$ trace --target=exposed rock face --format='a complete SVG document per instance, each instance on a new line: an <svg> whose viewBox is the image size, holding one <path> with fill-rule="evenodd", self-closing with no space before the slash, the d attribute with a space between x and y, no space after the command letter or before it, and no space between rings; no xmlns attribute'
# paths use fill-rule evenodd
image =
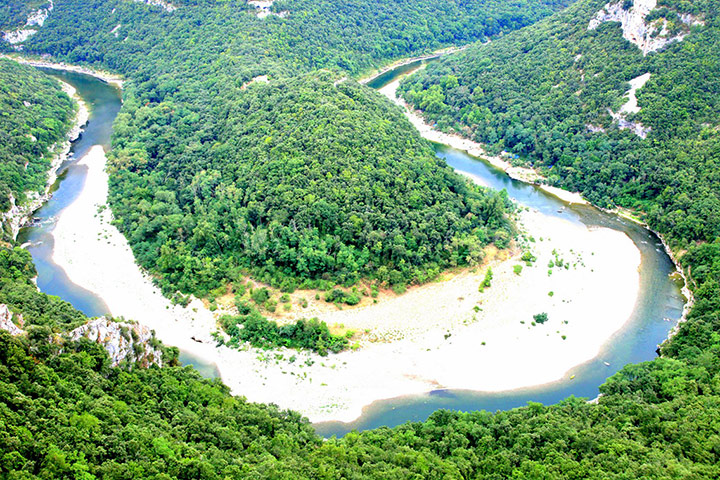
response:
<svg viewBox="0 0 720 480"><path fill-rule="evenodd" d="M8 331L12 335L19 335L25 333L22 329L24 322L21 314L16 316L9 310L8 306L4 304L0 304L0 330L4 330ZM13 317L17 318L16 319L17 323L13 322Z"/></svg>
<svg viewBox="0 0 720 480"><path fill-rule="evenodd" d="M132 362L138 362L145 367L154 364L162 367L162 352L150 345L150 341L154 336L151 330L144 326L111 321L103 316L69 332L69 337L73 340L84 338L102 344L110 356L113 366L117 366L126 359Z"/></svg>
<svg viewBox="0 0 720 480"><path fill-rule="evenodd" d="M637 90L643 87L651 77L651 73L646 73L629 81L631 87L626 96L629 100L621 107L620 111L616 113L609 110L610 115L618 122L619 129L630 129L638 136L645 139L650 131L650 128L643 125L639 122L632 122L627 120L626 115L639 113L641 109L638 104L636 94Z"/></svg>
<svg viewBox="0 0 720 480"><path fill-rule="evenodd" d="M623 0L607 3L589 23L588 30L595 29L604 22L620 22L624 38L639 47L644 55L661 49L673 42L682 40L688 33L687 28L680 32L673 35L668 28L668 20L664 18L659 18L650 22L645 21L648 14L657 7L657 0L634 0L632 7L625 9ZM688 14L683 14L678 17L685 26L700 25L702 21Z"/></svg>
<svg viewBox="0 0 720 480"><path fill-rule="evenodd" d="M53 1L50 0L48 8L41 8L31 12L27 19L24 27L13 31L8 31L2 32L3 39L9 43L16 45L23 42L37 32L37 27L42 27L45 21L54 7ZM18 45L16 49L22 49Z"/></svg>
<svg viewBox="0 0 720 480"><path fill-rule="evenodd" d="M244 90L251 85L255 83L269 83L269 77L266 75L261 75L253 78L249 81L245 83L241 86L241 90Z"/></svg>
<svg viewBox="0 0 720 480"><path fill-rule="evenodd" d="M278 16L282 18L286 17L288 13L287 11L277 12L272 12L270 7L274 4L274 0L249 0L248 3L253 6L258 10L256 14L258 18L264 18L270 15Z"/></svg>
<svg viewBox="0 0 720 480"><path fill-rule="evenodd" d="M171 12L177 9L177 7L171 3L165 0L134 0L135 2L144 3L151 5L158 6L162 8L167 12Z"/></svg>

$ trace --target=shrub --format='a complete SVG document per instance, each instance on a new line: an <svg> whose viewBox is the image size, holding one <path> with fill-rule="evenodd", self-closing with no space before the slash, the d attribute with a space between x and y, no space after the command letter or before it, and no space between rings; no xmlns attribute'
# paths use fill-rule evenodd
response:
<svg viewBox="0 0 720 480"><path fill-rule="evenodd" d="M254 289L251 294L251 297L255 303L259 305L264 303L270 298L270 294L267 288L263 287L258 289Z"/></svg>

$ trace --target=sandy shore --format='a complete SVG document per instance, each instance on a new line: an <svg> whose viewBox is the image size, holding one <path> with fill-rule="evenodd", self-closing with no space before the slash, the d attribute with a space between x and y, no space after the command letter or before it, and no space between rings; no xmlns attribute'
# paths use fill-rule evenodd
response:
<svg viewBox="0 0 720 480"><path fill-rule="evenodd" d="M365 335L360 348L327 357L281 349L268 352L251 349L241 351L215 347L208 334L216 328L213 316L198 300L186 308L171 305L136 266L126 240L111 224L107 208L97 213L108 197L104 151L96 145L79 163L88 167L88 177L77 200L61 212L53 234L55 238L54 262L63 267L72 281L100 295L114 315L132 318L155 329L160 339L216 364L226 385L249 400L276 404L299 411L315 422L330 420L351 421L360 415L363 407L376 400L444 388L498 391L546 383L566 377L569 369L595 357L612 334L623 326L633 309L638 292L640 253L626 235L609 229L589 229L583 225L529 211L520 213L520 223L536 239L527 246L539 260L516 275L512 267L523 263L516 258L495 264L493 285L482 294L477 289L486 271L466 272L448 280L413 289L406 294L366 308L325 313L321 318L330 324L343 323L347 328L378 333L381 338L395 337L392 342L373 342L373 335ZM554 267L548 275L548 263L557 257L570 264L568 269ZM533 315L546 311L549 319L547 324L532 326Z"/></svg>
<svg viewBox="0 0 720 480"><path fill-rule="evenodd" d="M186 308L172 305L139 269L125 237L110 222L112 217L108 208L100 209L100 205L106 205L108 190L108 177L105 171L106 157L102 146L96 145L77 163L88 168L87 178L79 197L60 214L53 232L55 243L53 261L65 269L72 281L96 293L103 299L114 316L123 316L153 328L165 343L177 346L194 354L213 360L214 348L194 341L192 337L210 342L209 332L214 330L215 320L197 299Z"/></svg>

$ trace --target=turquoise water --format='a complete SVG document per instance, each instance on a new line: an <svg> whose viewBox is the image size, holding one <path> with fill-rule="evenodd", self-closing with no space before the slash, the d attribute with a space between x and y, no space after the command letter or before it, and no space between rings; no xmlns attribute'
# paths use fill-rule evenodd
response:
<svg viewBox="0 0 720 480"><path fill-rule="evenodd" d="M477 175L493 188L507 190L509 197L521 204L535 208L550 216L561 216L575 222L612 228L627 233L639 248L642 254L640 295L631 319L607 344L598 358L579 366L572 372L576 377L540 387L497 393L440 390L421 395L378 401L367 407L361 418L352 423L330 422L316 425L317 432L325 436L342 435L352 429L367 429L385 425L392 426L409 421L423 420L438 408L468 411L481 409L492 410L507 409L524 405L530 400L550 404L572 395L590 398L597 396L599 385L624 365L654 359L657 345L662 342L680 317L684 301L677 286L667 277L675 269L656 236L640 226L587 206L570 206L533 186L514 181L489 165L462 152L436 144L436 153L455 169ZM74 164L93 144L109 145L112 123L120 107L120 94L114 87L87 75L47 70L75 86L92 108L91 120L82 137L73 144L73 154L62 168L62 176L52 199L36 213L40 226L24 229L21 233L21 241L30 243L28 249L34 258L39 272L38 285L43 292L60 296L91 317L107 314L107 306L94 294L71 283L62 270L51 261L53 218L75 199L85 180L86 168ZM195 366L204 376L211 378L219 376L216 367L181 351L181 363ZM418 66L410 64L384 75L382 80L371 82L374 88L379 88L403 73Z"/></svg>
<svg viewBox="0 0 720 480"><path fill-rule="evenodd" d="M87 173L86 167L77 165L77 161L81 158L95 145L102 145L106 151L110 148L110 142L113 122L121 107L121 93L118 88L89 75L44 68L41 70L74 86L90 109L90 119L79 139L73 142L70 157L59 169L59 178L55 185L52 198L34 214L34 226L23 229L19 234L18 241L24 244L33 257L38 273L37 284L41 291L62 298L90 317L105 315L109 313L107 305L95 294L71 282L63 270L52 261L53 239L51 234L56 216L76 199L84 184ZM204 376L208 378L220 377L216 366L197 358L186 352L180 351L180 362L184 365L192 365Z"/></svg>
<svg viewBox="0 0 720 480"><path fill-rule="evenodd" d="M435 153L457 171L468 173L481 178L485 184L496 190L506 189L509 197L521 205L536 209L549 216L562 218L590 226L603 226L626 233L641 251L640 292L633 313L627 324L608 341L597 358L576 367L571 373L575 377L539 387L492 393L457 390L438 390L424 394L378 401L365 408L361 417L352 423L328 422L315 424L316 431L323 436L342 435L354 429L360 430L399 425L408 421L421 421L440 408L465 411L481 410L496 411L525 405L530 401L552 404L572 395L591 399L599 395L598 387L610 376L627 364L655 359L657 346L663 341L682 315L684 300L679 287L669 276L676 269L656 235L641 226L590 206L570 205L534 186L510 179L506 174L487 163L460 151L435 143ZM384 74L368 84L377 90L421 64L417 62Z"/></svg>

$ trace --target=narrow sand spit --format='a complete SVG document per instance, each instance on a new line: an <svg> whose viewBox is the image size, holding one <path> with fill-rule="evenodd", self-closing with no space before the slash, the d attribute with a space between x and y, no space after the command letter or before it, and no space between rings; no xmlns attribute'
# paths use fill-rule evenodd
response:
<svg viewBox="0 0 720 480"><path fill-rule="evenodd" d="M152 327L166 344L177 346L194 354L210 357L213 362L214 349L208 344L201 344L191 338L210 340L209 333L214 330L215 320L197 299L186 308L173 306L141 271L135 263L134 257L124 236L110 223L111 215L108 209L99 207L106 205L108 190L108 177L105 171L106 157L102 146L96 145L77 164L88 167L88 174L80 196L60 214L53 232L55 243L53 261L65 269L72 281L95 293L103 299L114 316L122 316Z"/></svg>
<svg viewBox="0 0 720 480"><path fill-rule="evenodd" d="M54 262L63 267L72 281L100 295L114 315L132 318L155 329L159 338L218 365L223 380L235 393L254 401L274 403L303 413L315 422L330 420L351 421L360 415L363 407L376 400L444 388L496 391L542 384L563 378L569 369L596 356L605 342L625 323L633 310L639 287L640 253L626 235L609 229L589 229L583 225L529 211L519 214L527 234L535 237L529 248L539 258L531 268L516 258L495 265L492 286L481 293L477 289L485 273L483 269L412 290L404 295L367 308L327 313L321 318L331 324L340 323L357 331L377 331L394 342L372 342L372 335L365 335L360 348L327 357L281 349L268 352L251 349L241 351L215 347L209 337L216 325L211 313L197 300L187 308L173 307L138 269L125 239L111 224L107 208L97 213L108 197L103 148L95 146L79 163L88 167L88 176L78 200L61 212L53 234L55 238ZM548 313L548 323L532 326L533 314ZM568 267L547 269L549 262L560 258ZM524 264L521 275L514 273L513 266Z"/></svg>

